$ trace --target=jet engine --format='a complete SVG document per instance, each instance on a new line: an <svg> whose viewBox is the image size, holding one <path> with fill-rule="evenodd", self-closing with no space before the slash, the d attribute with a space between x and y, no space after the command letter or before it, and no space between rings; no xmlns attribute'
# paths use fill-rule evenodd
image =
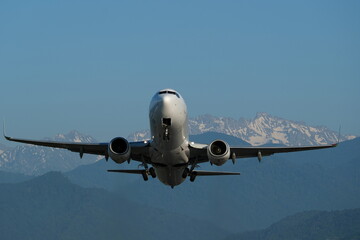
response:
<svg viewBox="0 0 360 240"><path fill-rule="evenodd" d="M217 141L213 141L208 147L207 152L208 158L212 164L214 164L218 166L223 165L230 157L230 149L229 145L225 142L221 140L215 140Z"/></svg>
<svg viewBox="0 0 360 240"><path fill-rule="evenodd" d="M108 153L110 158L117 163L121 164L122 163L130 159L131 148L127 140L121 137L118 137L111 140L108 146Z"/></svg>

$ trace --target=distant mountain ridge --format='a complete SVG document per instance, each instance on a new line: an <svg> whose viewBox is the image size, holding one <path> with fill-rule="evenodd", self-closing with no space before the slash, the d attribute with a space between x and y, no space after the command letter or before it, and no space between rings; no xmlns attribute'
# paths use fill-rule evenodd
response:
<svg viewBox="0 0 360 240"><path fill-rule="evenodd" d="M353 140L341 143L338 147L324 150L296 153L280 154L264 158L260 164L256 159L239 159L234 166L230 161L219 168L206 163L200 165L200 170L234 171L241 172L240 176L199 177L192 184L188 179L181 185L173 189L160 183L157 178L144 182L141 176L128 174L108 173L107 169L134 169L138 168L138 162L132 161L128 164L117 164L112 161L101 161L88 165L83 165L65 174L72 182L87 188L104 188L131 201L187 216L195 216L222 228L233 234L247 230L266 228L271 224L291 214L302 211L315 209L322 210L332 210L356 208L360 208L360 154L358 150L360 145L360 137ZM230 143L240 141L239 139L209 132L201 135L193 135L191 139L208 142L217 137L223 138ZM24 176L0 172L0 182L8 183L23 181L29 178ZM72 153L76 158L79 155Z"/></svg>
<svg viewBox="0 0 360 240"><path fill-rule="evenodd" d="M240 233L227 238L225 240L271 240L276 239L299 240L321 240L334 239L353 240L360 239L360 208L355 209L350 209L339 211L308 211L295 214L287 217L275 223L266 229L262 230Z"/></svg>
<svg viewBox="0 0 360 240"><path fill-rule="evenodd" d="M161 240L170 239L177 240L186 239L193 240L202 239L217 240L229 234L225 231L211 222L197 220L195 217L183 215L126 200L119 195L114 194L102 189L90 188L83 188L70 182L64 175L58 172L50 172L44 175L23 182L0 184L0 191L4 193L0 195L0 235L2 240L9 239L127 239L152 239Z"/></svg>
<svg viewBox="0 0 360 240"><path fill-rule="evenodd" d="M104 188L117 193L129 200L155 207L188 215L193 215L216 224L232 233L265 228L285 217L306 210L332 210L360 208L360 154L358 150L360 145L360 137L353 140L342 142L338 147L324 150L282 154L266 157L260 163L255 159L237 159L235 166L229 161L221 167L212 166L208 163L200 164L199 170L228 171L240 172L241 176L198 177L193 183L188 180L173 189L159 183L158 179L150 179L145 183L141 176L112 173L108 174L107 169L135 169L139 166L137 162L132 162L119 165L111 161L100 161L91 165L82 166L66 174L71 181L84 187L95 187ZM205 143L216 135L199 135ZM208 139L202 138L205 136L211 137Z"/></svg>
<svg viewBox="0 0 360 240"><path fill-rule="evenodd" d="M208 114L189 119L190 134L194 135L209 132L218 132L237 137L255 146L267 144L280 144L288 146L293 146L316 145L336 143L338 140L338 133L322 126L318 127L310 126L303 122L288 120L278 117L273 116L267 113L258 113L253 120L243 119L244 118L237 120L232 118L222 117L216 117ZM134 140L150 139L150 134L148 130L132 133L128 138ZM352 135L340 136L340 141L350 140L356 137Z"/></svg>

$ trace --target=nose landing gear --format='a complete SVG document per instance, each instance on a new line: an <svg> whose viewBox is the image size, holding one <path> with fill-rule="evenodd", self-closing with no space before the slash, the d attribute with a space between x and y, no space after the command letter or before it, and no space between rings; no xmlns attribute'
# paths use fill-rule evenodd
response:
<svg viewBox="0 0 360 240"><path fill-rule="evenodd" d="M145 169L142 173L142 174L144 181L148 181L148 175Z"/></svg>
<svg viewBox="0 0 360 240"><path fill-rule="evenodd" d="M142 174L144 181L148 181L148 176L149 174L152 178L156 178L156 173L154 168L152 167L148 168L148 166L146 162L144 160L143 163L138 166L143 166L145 168L142 172L141 174Z"/></svg>
<svg viewBox="0 0 360 240"><path fill-rule="evenodd" d="M184 178L185 178L189 175L190 171L188 168L185 168L183 173L182 176Z"/></svg>
<svg viewBox="0 0 360 240"><path fill-rule="evenodd" d="M194 171L195 167L198 167L198 165L196 165L197 161L195 161L191 166L190 170L189 168L185 168L183 173L182 176L183 178L187 178L185 177L190 176L190 181L193 182L194 182L197 175L196 171Z"/></svg>
<svg viewBox="0 0 360 240"><path fill-rule="evenodd" d="M149 174L152 178L156 178L156 173L154 168L152 167L149 169L147 169L143 170L142 174L144 181L148 181L148 176Z"/></svg>

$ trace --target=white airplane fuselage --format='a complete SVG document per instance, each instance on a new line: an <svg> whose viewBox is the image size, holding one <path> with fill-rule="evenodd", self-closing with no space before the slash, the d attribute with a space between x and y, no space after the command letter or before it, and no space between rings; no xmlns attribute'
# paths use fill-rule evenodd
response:
<svg viewBox="0 0 360 240"><path fill-rule="evenodd" d="M184 100L176 91L169 89L165 89L155 94L151 101L149 109L149 115L151 135L151 153L150 153L152 164L155 169L158 179L166 185L175 186L180 184L186 179L182 176L185 169L188 165L190 153L189 152L189 142L188 123L187 108Z"/></svg>

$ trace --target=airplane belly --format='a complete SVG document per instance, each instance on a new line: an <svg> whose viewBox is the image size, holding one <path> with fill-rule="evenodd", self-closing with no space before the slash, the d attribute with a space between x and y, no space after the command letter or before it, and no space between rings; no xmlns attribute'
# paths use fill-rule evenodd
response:
<svg viewBox="0 0 360 240"><path fill-rule="evenodd" d="M155 154L153 155L152 164L155 169L158 179L163 183L170 186L175 186L181 184L185 180L182 176L185 169L188 165L188 161L189 161L188 157L189 151L186 143L184 143L184 146L181 146L174 150L162 153L158 152L154 152Z"/></svg>
<svg viewBox="0 0 360 240"><path fill-rule="evenodd" d="M156 149L156 147L152 149L151 153L152 157L152 163L156 165L163 165L170 166L187 164L189 160L189 151L188 144L189 143L185 142L183 144L176 148L169 151L163 151Z"/></svg>
<svg viewBox="0 0 360 240"><path fill-rule="evenodd" d="M182 176L185 169L185 166L176 167L160 166L159 167L155 167L155 169L157 176L160 181L166 185L173 186L171 187L176 186L180 184L185 181L186 178L182 178L184 177Z"/></svg>

